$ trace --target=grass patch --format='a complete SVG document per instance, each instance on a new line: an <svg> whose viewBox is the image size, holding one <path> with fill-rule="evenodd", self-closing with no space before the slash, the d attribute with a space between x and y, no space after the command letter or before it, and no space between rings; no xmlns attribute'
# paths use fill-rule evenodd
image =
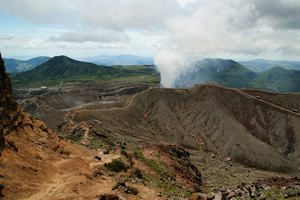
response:
<svg viewBox="0 0 300 200"><path fill-rule="evenodd" d="M142 173L142 179L147 182L155 182L155 179L153 178L154 177L145 173Z"/></svg>
<svg viewBox="0 0 300 200"><path fill-rule="evenodd" d="M156 161L153 159L149 159L145 158L144 154L140 151L135 151L134 154L136 158L141 160L145 162L150 168L156 172L162 177L166 178L167 179L176 180L176 175L170 171L169 166L163 161L162 160Z"/></svg>

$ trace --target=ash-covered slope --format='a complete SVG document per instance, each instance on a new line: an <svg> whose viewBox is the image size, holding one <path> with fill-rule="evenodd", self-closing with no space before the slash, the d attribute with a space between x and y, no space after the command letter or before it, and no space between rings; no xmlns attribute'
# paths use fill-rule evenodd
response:
<svg viewBox="0 0 300 200"><path fill-rule="evenodd" d="M280 101L276 106L272 101L268 102L245 93L241 90L227 88L209 84L196 86L190 89L172 89L152 88L144 92L135 95L126 101L123 108L106 109L90 111L86 110L78 111L75 116L75 121L80 121L90 119L97 119L115 131L120 133L134 135L138 137L156 142L163 141L179 145L192 149L201 149L222 155L232 157L233 161L253 167L274 171L286 172L298 170L296 165L300 165L300 118L299 114L287 109L280 107ZM286 96L285 102L293 101L294 97ZM297 99L300 94L294 94Z"/></svg>

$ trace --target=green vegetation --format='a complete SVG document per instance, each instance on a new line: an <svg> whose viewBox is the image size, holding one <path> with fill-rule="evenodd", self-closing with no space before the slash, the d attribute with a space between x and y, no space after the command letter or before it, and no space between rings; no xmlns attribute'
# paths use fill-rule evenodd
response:
<svg viewBox="0 0 300 200"><path fill-rule="evenodd" d="M113 172L115 172L126 171L128 167L120 160L118 159L113 159L115 160L111 160L113 161L109 163L105 163L104 166L109 170Z"/></svg>
<svg viewBox="0 0 300 200"><path fill-rule="evenodd" d="M164 161L160 160L158 162L153 159L149 159L145 157L141 151L136 151L135 150L134 155L136 158L141 160L145 162L145 164L149 166L149 167L160 175L160 177L163 177L167 179L176 180L176 175L171 172L168 166Z"/></svg>
<svg viewBox="0 0 300 200"><path fill-rule="evenodd" d="M135 151L134 154L136 158L141 160L146 161L146 159L141 151Z"/></svg>
<svg viewBox="0 0 300 200"><path fill-rule="evenodd" d="M300 193L300 190L290 189L287 191L279 189L270 189L263 193L266 195L267 199L274 199L283 200L285 199L290 200L294 200L296 196L297 197ZM287 195L288 197L285 196Z"/></svg>
<svg viewBox="0 0 300 200"><path fill-rule="evenodd" d="M11 74L12 84L14 88L28 88L46 86L52 86L59 85L62 81L63 83L70 82L76 82L99 81L105 81L109 80L118 81L124 81L141 82L154 84L159 83L159 75L153 67L147 66L114 66L110 67L83 62L77 61L64 56L59 56L53 58L39 66L29 71L24 72L15 74Z"/></svg>

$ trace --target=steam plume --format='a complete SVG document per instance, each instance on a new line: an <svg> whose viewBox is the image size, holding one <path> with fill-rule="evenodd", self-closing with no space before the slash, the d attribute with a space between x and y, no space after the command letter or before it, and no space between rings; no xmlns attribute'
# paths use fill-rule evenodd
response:
<svg viewBox="0 0 300 200"><path fill-rule="evenodd" d="M185 71L187 67L190 67L191 60L209 57L227 57L231 58L244 56L247 57L263 56L275 52L282 52L280 49L287 47L286 43L290 43L287 38L282 36L282 30L286 34L295 38L295 32L290 31L291 27L282 25L284 16L274 16L272 13L268 12L270 7L286 11L295 9L294 5L287 4L280 0L264 2L256 0L200 0L194 2L187 7L185 12L178 16L167 21L166 23L169 34L169 38L159 50L154 59L154 61L161 73L161 85L164 87L173 87L177 76ZM293 28L297 28L296 24Z"/></svg>

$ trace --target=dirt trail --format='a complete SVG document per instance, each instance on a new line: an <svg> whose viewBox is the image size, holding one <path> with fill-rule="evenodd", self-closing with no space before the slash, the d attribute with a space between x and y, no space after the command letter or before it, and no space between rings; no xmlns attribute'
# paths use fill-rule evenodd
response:
<svg viewBox="0 0 300 200"><path fill-rule="evenodd" d="M83 136L83 140L82 138L81 143L85 145L89 145L88 136L90 130L88 126L84 126L84 127L86 130Z"/></svg>
<svg viewBox="0 0 300 200"><path fill-rule="evenodd" d="M110 162L114 159L120 158L119 152L111 152L108 154L103 154L102 149L95 154L101 158L101 160L97 160L94 156L80 157L72 157L56 160L51 163L58 169L54 172L49 172L49 176L44 184L41 184L40 191L25 199L28 200L38 200L42 199L46 200L61 199L99 199L99 195L105 193L115 194L125 198L128 200L145 199L157 199L157 194L159 191L154 186L145 186L141 183L133 183L129 182L125 184L134 187L139 191L138 195L125 194L125 193L119 190L111 190L116 183L115 177L104 175L93 177L92 173L95 167L104 165L104 163Z"/></svg>
<svg viewBox="0 0 300 200"><path fill-rule="evenodd" d="M47 182L42 185L40 191L25 199L28 200L51 199L58 199L77 198L81 195L86 198L88 193L91 199L98 199L95 197L101 193L112 192L111 189L115 183L112 177L107 177L95 180L91 180L89 177L91 178L94 167L98 165L104 165L105 162L109 162L120 157L120 155L114 154L103 154L103 152L99 152L97 156L101 156L102 160L97 162L94 156L82 157L76 157L62 158L58 160L52 162L53 166L57 169L54 173L49 171Z"/></svg>
<svg viewBox="0 0 300 200"><path fill-rule="evenodd" d="M49 178L48 178L46 183L42 186L40 191L29 197L28 200L41 199L53 199L58 198L59 194L66 193L68 183L69 185L70 183L70 179L73 179L74 182L78 177L74 176L73 172L71 171L67 172L62 169L63 166L73 158L69 158L71 159L61 159L54 162L53 163L53 167L54 165L57 169L57 173L53 173L49 172Z"/></svg>

